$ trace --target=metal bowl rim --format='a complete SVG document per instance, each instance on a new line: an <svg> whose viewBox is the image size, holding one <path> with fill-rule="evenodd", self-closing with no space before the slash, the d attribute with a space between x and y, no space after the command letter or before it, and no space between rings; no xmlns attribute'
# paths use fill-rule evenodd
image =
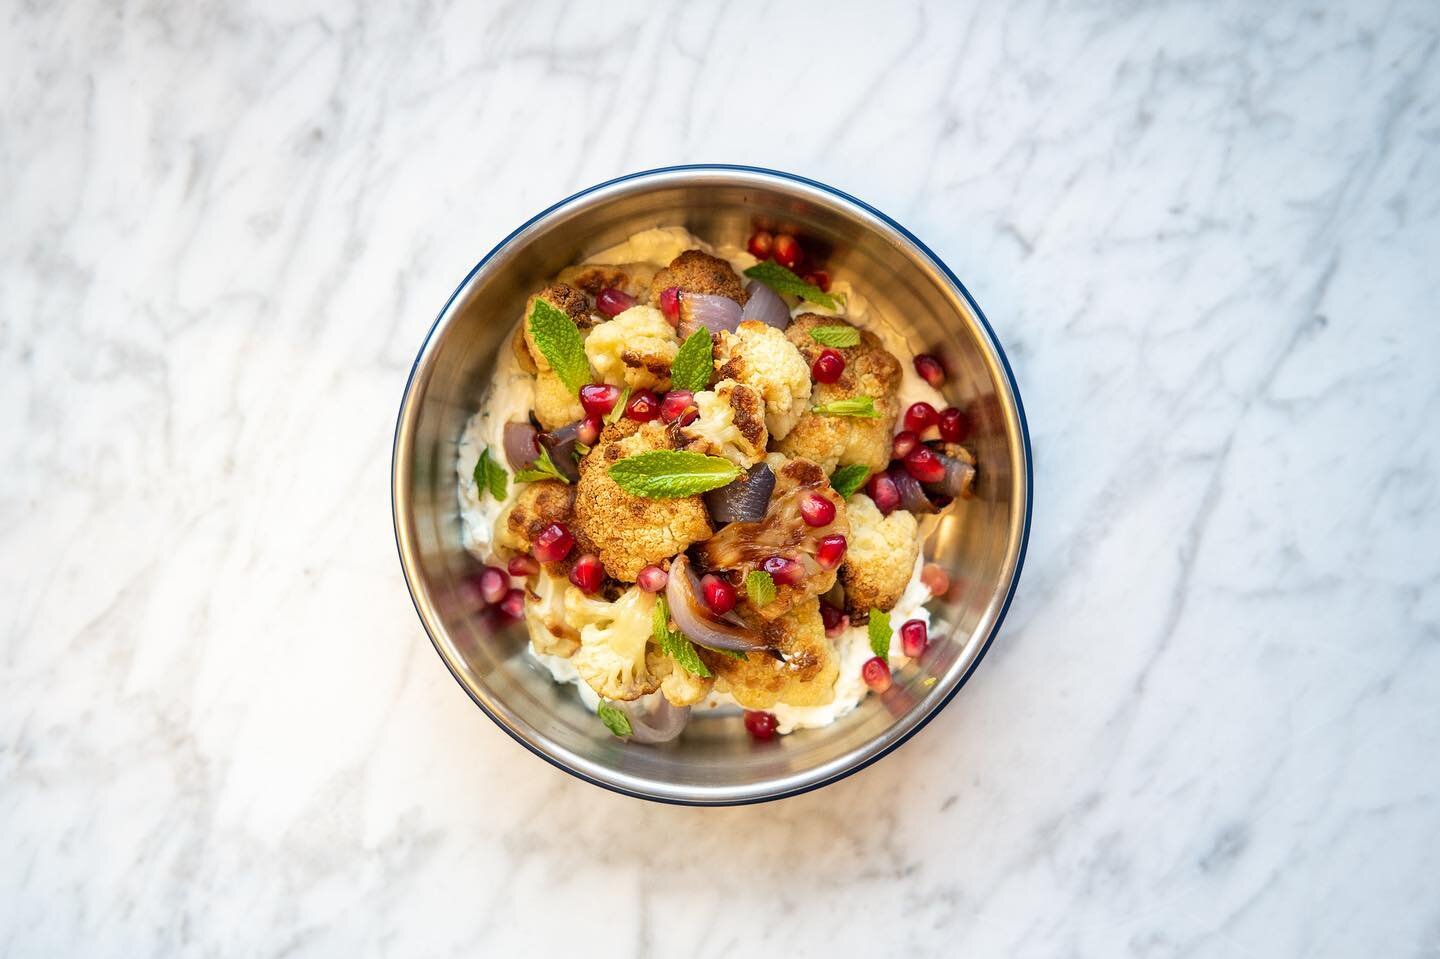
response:
<svg viewBox="0 0 1440 959"><path fill-rule="evenodd" d="M761 803L799 795L839 781L873 764L905 744L941 712L973 675L1000 631L1019 584L1027 552L1033 509L1033 466L1029 431L1019 387L1004 349L982 309L950 267L905 226L864 201L828 184L789 172L741 164L680 164L633 172L586 187L545 208L511 231L475 264L451 294L427 332L406 380L392 441L391 492L392 523L398 556L412 603L434 649L460 687L492 722L529 752L582 781L630 797L673 805L692 806L725 806ZM1024 507L1018 548L1004 599L984 641L971 663L941 700L904 733L883 748L836 771L780 789L766 790L767 780L747 785L745 789L760 787L755 793L693 798L644 792L591 776L525 738L496 716L461 678L440 646L435 627L423 611L401 533L402 516L398 493L401 464L399 458L405 424L414 414L416 376L436 341L436 334L453 306L489 262L523 232L571 204L590 195L632 181L688 172L699 173L736 173L759 178L772 178L808 186L874 217L908 240L952 284L974 313L1004 373L1019 430L1024 481L1023 492ZM851 753L863 753L864 745Z"/></svg>

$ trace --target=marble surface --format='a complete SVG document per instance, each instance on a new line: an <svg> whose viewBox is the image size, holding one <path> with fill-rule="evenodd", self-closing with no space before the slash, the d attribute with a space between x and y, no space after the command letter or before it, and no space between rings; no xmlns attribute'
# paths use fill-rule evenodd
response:
<svg viewBox="0 0 1440 959"><path fill-rule="evenodd" d="M141 3L5 3L0 43L0 955L589 955L1440 956L1440 316L1440 9L1434 4L901 4L765 5ZM1028 405L1038 474L1031 555L1007 628L969 686L932 725L891 758L834 787L765 807L706 811L660 807L600 792L533 759L485 720L446 673L420 630L395 561L387 487L392 420L414 350L453 286L488 247L536 209L580 187L632 169L703 160L759 163L805 173L867 198L924 237L970 285L1009 350Z"/></svg>

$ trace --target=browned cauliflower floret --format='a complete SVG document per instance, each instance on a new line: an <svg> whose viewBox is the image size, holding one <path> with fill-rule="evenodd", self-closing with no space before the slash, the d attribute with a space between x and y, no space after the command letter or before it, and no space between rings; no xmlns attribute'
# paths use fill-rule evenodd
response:
<svg viewBox="0 0 1440 959"><path fill-rule="evenodd" d="M788 610L830 590L837 579L837 569L824 567L815 559L820 540L828 535L848 535L846 505L830 486L828 476L815 463L805 460L790 460L773 453L766 460L775 475L775 483L765 517L756 522L731 522L696 549L699 561L705 569L725 574L732 583L740 587L749 573L761 567L768 558L781 557L800 564L804 574L798 583L776 582L776 599L756 609L751 604L743 589L741 602L763 620L779 619ZM824 527L811 527L800 513L800 502L811 495L829 500L836 508L834 520Z"/></svg>
<svg viewBox="0 0 1440 959"><path fill-rule="evenodd" d="M723 380L712 390L694 394L699 415L693 422L681 428L682 435L690 441L686 448L696 452L723 457L742 467L749 467L764 458L768 436L764 420L764 405L758 393L749 387L730 380Z"/></svg>
<svg viewBox="0 0 1440 959"><path fill-rule="evenodd" d="M580 647L580 632L571 623L565 600L569 585L565 576L543 571L535 578L534 584L526 586L525 619L531 643L540 654L571 657Z"/></svg>
<svg viewBox="0 0 1440 959"><path fill-rule="evenodd" d="M636 306L593 328L586 340L585 351L590 363L603 382L636 390L644 389L669 390L671 369L680 345L674 329L657 309L649 306Z"/></svg>
<svg viewBox="0 0 1440 959"><path fill-rule="evenodd" d="M760 625L766 638L786 658L783 663L763 653L750 653L743 660L702 649L699 654L717 678L715 687L718 692L729 692L739 704L748 709L767 709L779 703L795 706L823 705L832 701L838 670L838 658L832 644L826 637L817 599L811 598L782 617Z"/></svg>
<svg viewBox="0 0 1440 959"><path fill-rule="evenodd" d="M652 642L647 655L647 663L653 675L662 677L660 691L671 705L679 707L692 706L704 700L714 685L714 676L703 677L690 673Z"/></svg>
<svg viewBox="0 0 1440 959"><path fill-rule="evenodd" d="M512 503L502 514L497 523L496 544L517 553L529 553L535 537L547 526L553 523L569 524L574 500L574 488L567 483L551 480L522 484Z"/></svg>
<svg viewBox="0 0 1440 959"><path fill-rule="evenodd" d="M743 305L749 297L740 278L727 261L694 248L682 253L671 262L669 266L657 272L650 283L650 301L658 304L661 291L674 287L685 293L711 294L729 298Z"/></svg>
<svg viewBox="0 0 1440 959"><path fill-rule="evenodd" d="M890 459L893 426L898 412L898 392L902 377L901 365L872 332L862 330L858 346L838 349L846 363L840 379L832 384L815 383L810 400L811 407L776 448L791 456L802 456L818 462L828 473L838 465L863 464L873 471L883 470ZM817 326L845 325L843 319L804 313L793 322L785 335L801 354L808 367L826 347L814 340L809 332ZM880 416L872 418L816 413L813 408L857 397L871 397Z"/></svg>
<svg viewBox="0 0 1440 959"><path fill-rule="evenodd" d="M652 450L671 449L674 445L667 427L657 421L638 428L623 420L606 428L595 448L581 460L574 506L574 533L595 546L607 574L620 581L633 582L642 567L670 558L697 541L708 539L712 532L704 502L699 496L664 499L651 499L635 496L621 489L608 474L609 467L623 458Z"/></svg>
<svg viewBox="0 0 1440 959"><path fill-rule="evenodd" d="M757 321L745 321L733 333L721 332L716 339L714 359L717 380L733 379L758 391L765 404L766 425L771 438L782 440L808 408L812 387L809 364L782 331Z"/></svg>
<svg viewBox="0 0 1440 959"><path fill-rule="evenodd" d="M911 513L897 509L884 517L868 496L859 493L849 498L847 511L850 527L847 552L840 572L851 613L862 613L871 609L891 610L905 591L912 573L919 547L917 521Z"/></svg>
<svg viewBox="0 0 1440 959"><path fill-rule="evenodd" d="M618 289L642 302L648 302L650 284L656 272L656 267L642 263L615 264L587 264L569 267L561 271L555 280L584 291L592 298L608 288Z"/></svg>
<svg viewBox="0 0 1440 959"><path fill-rule="evenodd" d="M590 300L582 291L563 283L554 283L527 299L522 330L526 346L536 368L541 371L550 370L550 364L535 344L528 321L537 300L543 300L566 314L583 331L588 329L599 319L591 313Z"/></svg>
<svg viewBox="0 0 1440 959"><path fill-rule="evenodd" d="M544 429L553 430L582 418L585 414L577 394L569 389L553 370L547 369L537 374L534 386L533 409L536 418Z"/></svg>
<svg viewBox="0 0 1440 959"><path fill-rule="evenodd" d="M653 626L654 595L632 586L612 602L587 595L573 585L566 589L565 602L571 625L579 627L579 648L570 658L571 664L594 692L605 699L627 701L637 699L660 688L663 677L651 671L649 649Z"/></svg>

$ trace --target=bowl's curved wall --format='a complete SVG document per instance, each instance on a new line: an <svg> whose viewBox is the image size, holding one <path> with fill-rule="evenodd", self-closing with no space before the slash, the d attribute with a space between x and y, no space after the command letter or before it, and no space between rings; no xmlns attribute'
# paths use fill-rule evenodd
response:
<svg viewBox="0 0 1440 959"><path fill-rule="evenodd" d="M857 201L812 181L749 168L694 167L652 171L601 185L554 206L512 234L466 278L438 319L415 364L397 425L392 482L397 542L414 601L435 646L458 681L491 717L530 749L584 778L630 794L674 802L727 803L775 798L833 780L881 756L921 726L961 685L997 629L1018 578L1029 522L1030 468L1023 412L1002 352L973 302L938 260L901 228ZM800 731L764 748L754 748L737 717L698 717L680 741L659 747L629 746L615 739L580 704L572 689L555 685L525 657L523 628L502 636L486 635L457 598L457 586L476 566L461 547L454 467L457 441L528 294L563 267L645 228L678 224L713 242L743 242L756 219L785 225L831 246L831 272L850 278L884 316L907 332L917 350L941 353L951 374L944 393L970 414L978 465L977 496L949 513L928 545L933 559L950 570L955 584L941 617L950 627L948 635L936 630L922 668L902 671L886 697L869 696L860 709L826 729Z"/></svg>

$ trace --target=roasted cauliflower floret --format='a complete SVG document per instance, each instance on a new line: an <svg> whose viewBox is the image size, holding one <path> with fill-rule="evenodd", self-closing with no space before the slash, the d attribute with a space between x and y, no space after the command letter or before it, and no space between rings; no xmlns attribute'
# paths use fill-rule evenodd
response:
<svg viewBox="0 0 1440 959"><path fill-rule="evenodd" d="M690 673L652 643L649 655L649 662L652 673L662 677L660 691L671 705L679 707L692 706L704 700L709 694L715 682L713 677L703 677Z"/></svg>
<svg viewBox="0 0 1440 959"><path fill-rule="evenodd" d="M637 390L643 389L665 390L669 388L671 370L679 345L674 329L657 309L647 306L636 306L593 328L586 340L585 351L591 365L604 382Z"/></svg>
<svg viewBox="0 0 1440 959"><path fill-rule="evenodd" d="M647 657L647 647L652 634L655 597L633 586L613 602L588 596L572 585L566 589L565 601L571 624L579 626L579 649L569 658L575 669L596 694L606 699L629 701L655 691L661 685L662 677L651 672Z"/></svg>
<svg viewBox="0 0 1440 959"><path fill-rule="evenodd" d="M568 267L560 272L555 281L580 289L593 298L607 288L617 289L635 298L640 302L648 301L650 284L656 272L656 267L642 263L626 263L622 264L590 264Z"/></svg>
<svg viewBox="0 0 1440 959"><path fill-rule="evenodd" d="M727 261L694 248L680 254L665 268L657 271L650 284L650 303L658 303L662 291L674 286L684 293L719 295L734 300L743 306L748 298L742 280Z"/></svg>
<svg viewBox="0 0 1440 959"><path fill-rule="evenodd" d="M694 394L699 415L693 422L681 428L682 435L690 441L686 448L696 452L723 457L743 468L753 465L765 457L768 435L764 420L764 403L756 391L733 380L723 380L712 390Z"/></svg>
<svg viewBox="0 0 1440 959"><path fill-rule="evenodd" d="M872 332L862 330L858 346L838 349L847 364L839 380L832 384L815 383L810 400L812 409L805 412L776 448L788 455L812 459L829 472L838 465L863 464L873 471L883 470L890 458L893 426L898 412L898 392L902 379L901 365ZM826 347L812 339L809 331L819 326L845 325L842 319L805 313L794 321L785 334L809 366ZM874 418L834 415L814 412L815 407L858 397L870 397L880 415Z"/></svg>
<svg viewBox="0 0 1440 959"><path fill-rule="evenodd" d="M542 571L536 578L534 585L526 587L525 617L530 640L537 652L567 658L573 656L580 646L580 632L570 624L566 601L566 593L570 588L565 577Z"/></svg>
<svg viewBox="0 0 1440 959"><path fill-rule="evenodd" d="M835 681L838 675L838 659L834 647L826 637L817 599L812 598L776 620L759 624L766 638L786 658L783 663L763 653L750 653L743 660L702 649L699 654L716 677L715 690L731 693L739 704L748 709L767 709L779 703L795 706L822 705L833 701Z"/></svg>
<svg viewBox="0 0 1440 959"><path fill-rule="evenodd" d="M529 553L535 537L551 523L569 524L574 498L574 487L560 481L548 480L521 485L513 501L497 520L495 538L497 545L517 553Z"/></svg>
<svg viewBox="0 0 1440 959"><path fill-rule="evenodd" d="M808 408L812 387L809 363L782 331L757 321L745 321L733 333L721 332L717 337L714 360L717 380L732 379L754 389L764 401L766 426L770 436L777 440L783 439Z"/></svg>
<svg viewBox="0 0 1440 959"><path fill-rule="evenodd" d="M849 535L846 505L830 486L828 477L815 463L805 460L788 460L780 454L770 454L766 460L776 478L765 516L757 522L731 522L695 550L702 568L724 574L735 585L743 584L747 575L775 556L801 564L803 575L797 583L776 582L776 598L756 609L747 596L741 603L761 620L772 620L834 587L838 570L824 567L816 558L820 540L829 535ZM822 527L811 527L800 513L800 502L811 496L826 499L835 506L834 520Z"/></svg>
<svg viewBox="0 0 1440 959"><path fill-rule="evenodd" d="M534 386L533 409L536 418L544 429L551 430L575 421L585 415L577 394L569 390L553 370L545 369L537 374Z"/></svg>
<svg viewBox="0 0 1440 959"><path fill-rule="evenodd" d="M910 512L898 509L884 517L868 495L856 494L848 500L847 511L850 527L847 552L840 574L851 613L862 613L870 609L891 610L899 600L908 585L919 548L917 520Z"/></svg>
<svg viewBox="0 0 1440 959"><path fill-rule="evenodd" d="M642 567L668 559L695 542L708 539L712 532L703 500L698 496L651 500L624 492L609 476L609 467L626 457L653 450L674 448L669 430L656 420L636 429L632 421L623 420L606 428L594 449L581 460L574 506L574 531L577 538L592 543L608 575L624 582L633 582Z"/></svg>
<svg viewBox="0 0 1440 959"><path fill-rule="evenodd" d="M534 341L529 322L536 300L543 300L563 312L573 320L581 331L589 329L598 319L592 315L589 298L582 291L563 283L555 283L546 287L528 299L525 308L522 331L526 347L536 368L542 371L549 370L551 366Z"/></svg>

